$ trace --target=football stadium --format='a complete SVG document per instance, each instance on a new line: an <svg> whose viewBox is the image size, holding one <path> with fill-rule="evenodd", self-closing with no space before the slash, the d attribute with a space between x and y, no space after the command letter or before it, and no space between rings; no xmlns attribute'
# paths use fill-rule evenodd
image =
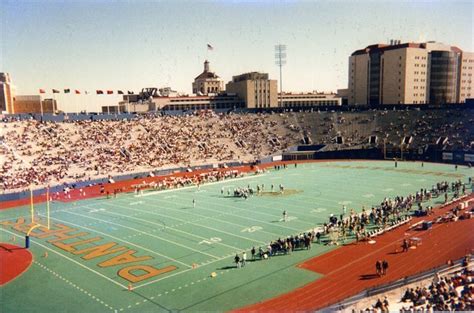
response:
<svg viewBox="0 0 474 313"><path fill-rule="evenodd" d="M465 134L462 140L438 148L440 138L424 136L423 140L432 141L420 156L416 138L404 151L393 146L357 142L358 129L351 125L338 134L354 140L342 150L337 143L284 147L283 153L274 150L274 143L265 136L240 136L241 148L231 148L244 158L258 151L244 147L255 146L272 155L253 162L231 161L161 170L100 178L102 169L111 174L119 166L124 169L143 166L143 158L127 158L114 144L136 134L120 131L148 123L162 127L169 118L191 128L195 119L206 116L213 125L223 122L219 140L204 132L199 134L212 157L231 157L224 148L210 146L215 142L226 142L225 129L241 128L248 132L270 120L281 133L282 145L290 145L294 128L285 123L288 119L297 119L315 142L324 142L324 137L318 138L316 119L330 123L338 119L361 121L360 133L366 126L365 118L380 115L402 124L407 111L313 112L266 114L230 114L201 113L197 115L137 117L130 120L72 122L5 121L4 128L16 130L5 137L3 153L12 157L7 165L15 171L15 175L3 175L4 187L17 187L16 199L2 202L1 220L3 307L8 312L47 312L64 306L73 312L118 312L268 310L318 310L355 305L347 299L390 291L412 276L415 282L441 271L463 270L460 265L473 248L471 195L473 170L468 162L433 162L429 160L467 146L473 135L472 123L463 124L461 119L471 111L463 108L451 111L452 120L436 126L447 131L439 137L458 138L457 133ZM67 153L90 161L63 168L66 175L58 177L53 165L64 164L61 155ZM59 185L29 190L25 182L32 181L70 180ZM436 120L443 110L409 112ZM22 171L22 161L44 166L44 171L36 173L27 168ZM387 274L379 276L375 265L378 260L388 263ZM35 153L18 159L13 153L27 146ZM167 140L180 140L183 127L170 127L169 132L177 132ZM139 148L150 151L155 142L144 137ZM408 133L423 133L422 123L415 121ZM118 151L104 163L102 152L108 149ZM88 179L77 179L74 167L81 168ZM186 159L194 153L191 146L180 155ZM398 135L394 130L383 128L389 139ZM82 135L74 137L75 127L81 127ZM91 138L104 143L100 145L90 145ZM375 128L365 129L368 139ZM103 134L116 138L109 142Z"/></svg>
<svg viewBox="0 0 474 313"><path fill-rule="evenodd" d="M474 312L474 233L474 103L473 3L464 1L210 1L18 1L0 1L0 276L0 313L294 312Z"/></svg>

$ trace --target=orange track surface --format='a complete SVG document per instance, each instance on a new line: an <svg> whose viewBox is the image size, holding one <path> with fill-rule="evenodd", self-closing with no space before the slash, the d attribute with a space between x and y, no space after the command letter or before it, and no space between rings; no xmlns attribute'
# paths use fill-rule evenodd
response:
<svg viewBox="0 0 474 313"><path fill-rule="evenodd" d="M32 262L32 254L28 249L5 243L0 243L0 286L1 286L10 282L19 276L28 269Z"/></svg>
<svg viewBox="0 0 474 313"><path fill-rule="evenodd" d="M459 259L474 248L474 237L471 232L474 227L474 219L460 220L454 222L439 224L433 224L433 228L427 231L409 230L409 226L421 220L432 220L453 208L457 203L434 210L434 216L414 218L411 222L375 238L376 244L359 243L345 246L309 260L297 266L313 271L326 275L321 278L298 289L274 298L236 310L236 312L279 311L289 312L321 309L354 295L366 289L400 279L433 268L446 264L447 260ZM422 244L416 249L411 249L407 252L401 252L401 243L403 239L409 237L418 237L422 239ZM388 261L389 267L386 276L381 277L375 276L375 261L384 259ZM474 194L470 194L470 198L474 198Z"/></svg>

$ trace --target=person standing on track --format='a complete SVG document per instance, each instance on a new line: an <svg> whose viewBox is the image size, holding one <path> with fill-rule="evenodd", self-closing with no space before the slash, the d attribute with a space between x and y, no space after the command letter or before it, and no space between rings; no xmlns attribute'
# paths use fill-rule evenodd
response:
<svg viewBox="0 0 474 313"><path fill-rule="evenodd" d="M194 198L193 198L192 202L193 206L194 209L196 206L196 202Z"/></svg>
<svg viewBox="0 0 474 313"><path fill-rule="evenodd" d="M409 244L407 240L405 239L404 238L402 245L402 252L407 252L409 247Z"/></svg>
<svg viewBox="0 0 474 313"><path fill-rule="evenodd" d="M288 218L287 213L285 209L283 212L283 221L286 222L287 222L287 216Z"/></svg>
<svg viewBox="0 0 474 313"><path fill-rule="evenodd" d="M382 265L381 261L377 260L375 265L376 269L376 274L380 277L381 275Z"/></svg>
<svg viewBox="0 0 474 313"><path fill-rule="evenodd" d="M386 275L387 271L387 270L389 266L388 262L385 260L383 260L382 265L382 275Z"/></svg>

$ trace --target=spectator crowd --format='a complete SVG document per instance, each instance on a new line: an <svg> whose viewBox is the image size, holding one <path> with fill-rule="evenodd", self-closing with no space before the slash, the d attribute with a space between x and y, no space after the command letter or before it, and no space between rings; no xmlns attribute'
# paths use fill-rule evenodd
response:
<svg viewBox="0 0 474 313"><path fill-rule="evenodd" d="M444 148L469 149L474 141L474 118L469 118L471 110L451 109L447 110L397 111L387 110L352 112L297 112L250 114L217 114L212 111L180 116L142 115L129 120L91 120L56 122L41 122L34 120L16 120L12 118L4 119L0 125L0 187L4 192L24 190L30 186L45 186L117 175L148 171L165 168L233 161L253 161L284 150L291 146L309 142L328 145L323 149L345 149L369 146L367 136L376 136L380 138L376 145L399 145L402 136L414 136L412 147L421 147L443 136L447 138ZM344 137L343 143L335 144L336 136Z"/></svg>

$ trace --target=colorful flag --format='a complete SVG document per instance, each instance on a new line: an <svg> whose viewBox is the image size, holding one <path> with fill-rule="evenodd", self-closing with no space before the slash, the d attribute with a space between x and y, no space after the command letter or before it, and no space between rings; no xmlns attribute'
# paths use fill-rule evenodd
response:
<svg viewBox="0 0 474 313"><path fill-rule="evenodd" d="M213 46L211 46L208 42L207 47L208 50L213 50L214 49Z"/></svg>
<svg viewBox="0 0 474 313"><path fill-rule="evenodd" d="M122 90L118 90L117 93L121 95L125 94L124 93Z"/></svg>
<svg viewBox="0 0 474 313"><path fill-rule="evenodd" d="M105 93L101 90L96 90L96 94L101 95Z"/></svg>
<svg viewBox="0 0 474 313"><path fill-rule="evenodd" d="M107 90L107 94L113 94L113 91L111 90Z"/></svg>
<svg viewBox="0 0 474 313"><path fill-rule="evenodd" d="M64 93L70 93L70 89L64 89Z"/></svg>
<svg viewBox="0 0 474 313"><path fill-rule="evenodd" d="M52 89L52 93L54 94L55 93L60 93L60 91L56 89Z"/></svg>
<svg viewBox="0 0 474 313"><path fill-rule="evenodd" d="M39 89L39 93L41 94L44 94L45 92L45 90L43 89Z"/></svg>
<svg viewBox="0 0 474 313"><path fill-rule="evenodd" d="M75 94L81 94L81 92L80 91L76 89L75 92Z"/></svg>

